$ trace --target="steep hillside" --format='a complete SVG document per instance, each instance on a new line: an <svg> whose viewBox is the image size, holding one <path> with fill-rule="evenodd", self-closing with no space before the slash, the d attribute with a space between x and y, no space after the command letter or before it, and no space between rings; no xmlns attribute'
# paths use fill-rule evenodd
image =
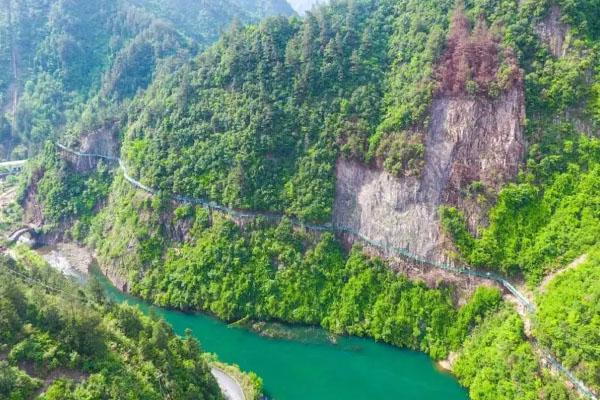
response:
<svg viewBox="0 0 600 400"><path fill-rule="evenodd" d="M96 125L93 130L73 130L61 139L75 150L115 157L120 147L120 161L100 161L49 145L31 167L28 189L21 194L21 201L44 226L40 238L82 241L96 250L103 270L119 287L163 306L208 311L228 320L246 317L321 325L335 332L362 335L426 352L436 359L452 355L454 371L474 399L568 399L574 396L546 366L546 346L590 388L599 388L594 362L595 336L578 342L561 338L555 321L566 321L563 328L579 336L593 328L598 316L593 285L571 274L569 284L556 283L523 310L502 301L497 289L474 286L482 281L467 279L460 285L440 274L420 284L392 270L399 260L380 260L372 255L389 256L391 246L416 254L402 271L421 278L422 258L468 264L483 278L504 274L517 286L524 280L533 292L541 278L586 253L594 254L600 236L598 102L599 5L595 1L437 0L361 0L332 2L301 19L277 17L249 27L232 26L215 45L168 74L162 74L109 125ZM567 294L569 301L558 308L555 292ZM380 246L348 245L357 238ZM585 268L598 268L597 256ZM333 236L327 229L353 234Z"/></svg>
<svg viewBox="0 0 600 400"><path fill-rule="evenodd" d="M18 257L22 260L17 262L1 254L0 259L0 381L0 398L16 400L38 398L48 400L71 400L95 398L112 399L132 398L141 399L163 399L167 396L180 399L222 399L221 393L197 342L191 337L179 338L164 321L148 318L135 308L107 303L98 284L89 286L84 290L52 270L26 251Z"/></svg>
<svg viewBox="0 0 600 400"><path fill-rule="evenodd" d="M35 154L44 138L54 137L61 131L72 129L82 130L118 114L118 104L132 97L141 89L145 89L161 68L170 68L190 59L200 49L216 40L220 32L236 18L245 23L257 20L267 15L290 15L294 13L284 0L233 2L223 5L221 1L174 1L166 2L114 0L88 1L6 0L0 12L0 127L0 156L18 158Z"/></svg>
<svg viewBox="0 0 600 400"><path fill-rule="evenodd" d="M589 109L594 96L584 78L594 62L590 45L581 41L561 59L554 56L546 43L556 24L552 16L556 9L549 5L525 3L516 9L480 5L460 13L448 34L448 18L455 2L377 2L338 2L308 15L305 21L276 19L249 29L233 29L219 43L176 74L160 80L134 102L123 125L123 158L133 177L156 190L197 198L204 198L236 208L279 212L308 221L329 222L346 226L373 239L416 251L420 255L436 258L446 257L448 248L439 213L441 205L447 207L446 217L453 213L463 214L469 232L478 235L487 224L487 213L503 185L515 179L523 162L527 140L534 149L558 138L550 132L560 129L574 137L582 124L593 130L595 120ZM570 96L561 89L570 85L582 96ZM570 68L570 75L556 75L555 69ZM415 23L399 23L406 16Z"/></svg>

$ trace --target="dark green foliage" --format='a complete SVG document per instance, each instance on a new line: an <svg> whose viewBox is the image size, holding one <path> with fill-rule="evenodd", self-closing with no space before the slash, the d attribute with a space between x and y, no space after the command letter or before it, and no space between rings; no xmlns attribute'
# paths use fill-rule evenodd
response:
<svg viewBox="0 0 600 400"><path fill-rule="evenodd" d="M246 23L271 14L291 15L292 11L284 0L232 2L212 1L193 2L138 0L125 1L103 0L61 0L57 1L37 0L5 0L0 10L0 110L11 112L9 121L13 122L7 140L0 143L0 150L10 153L19 142L27 146L30 155L36 154L45 139L58 137L57 133L80 123L81 110L100 99L108 99L120 105L147 87L159 71L168 70L187 61L200 49L215 41L219 32L237 16ZM116 118L115 108L110 108L109 119ZM15 105L16 116L11 114Z"/></svg>
<svg viewBox="0 0 600 400"><path fill-rule="evenodd" d="M385 169L397 176L403 176L418 175L424 163L425 147L420 137L415 135L396 135L389 136L381 142L376 153L378 157L385 159L384 164Z"/></svg>
<svg viewBox="0 0 600 400"><path fill-rule="evenodd" d="M74 238L80 240L86 235L88 226L96 208L108 195L112 177L107 166L100 162L95 170L84 174L78 174L69 163L60 158L54 145L48 144L33 169L30 183L37 185L37 199L41 205L48 225L56 224L68 218L78 220L73 229ZM40 172L44 175L39 177Z"/></svg>
<svg viewBox="0 0 600 400"><path fill-rule="evenodd" d="M0 361L0 396L3 398L13 400L25 400L30 398L33 394L41 385L41 381L31 377L21 370L15 367L11 366L5 361Z"/></svg>
<svg viewBox="0 0 600 400"><path fill-rule="evenodd" d="M445 49L455 51L452 39L446 44L449 17L455 1L369 1L334 2L309 14L304 20L276 18L246 29L235 26L212 48L175 74L159 78L144 96L138 97L130 109L124 151L128 165L145 184L170 192L209 199L238 208L278 211L312 221L326 221L330 218L334 192L334 164L339 155L379 165L399 177L419 174L426 152L422 136L413 132L428 126L427 114L434 96L448 95L439 87L445 71L453 71L453 57L441 57ZM554 118L576 108L587 119L594 96L587 72L595 66L592 38L573 43L566 57L555 59L540 41L534 28L549 14L550 2L529 2L518 7L510 0L467 1L465 22L471 54L473 67L479 75L468 78L488 96L496 97L515 86L525 85L531 142L544 143L555 125ZM579 20L572 7L565 5L566 19ZM445 68L435 66L446 59Z"/></svg>
<svg viewBox="0 0 600 400"><path fill-rule="evenodd" d="M60 125L65 125L71 137L109 117L122 116L123 157L133 175L161 192L154 198L134 190L120 176L112 186L110 205L96 217L85 220L106 195L107 177L102 170L84 178L70 177L57 159L49 163L37 191L51 221L74 215L91 228L88 242L96 247L102 262L121 268L133 292L164 306L208 311L230 321L244 317L321 325L335 332L360 335L420 350L440 359L465 344L455 370L471 391L472 399L568 399L560 384L541 373L531 346L524 337L521 319L507 307L499 310L500 296L494 289L480 289L466 306L455 308L450 288L428 289L391 272L382 261L365 257L357 247L347 256L330 234L319 238L296 231L286 222L274 227L258 221L242 229L203 210L185 206L173 211L165 195L173 193L208 199L238 208L277 211L311 221L329 221L332 212L335 163L339 155L383 167L397 176L417 175L427 152L418 133L427 130L430 105L435 96L497 96L515 85L514 57L522 71L527 113L526 132L531 154L518 181L503 188L478 239L470 236L463 216L453 208L440 209L442 224L468 262L509 273L525 272L531 282L590 249L600 236L600 142L578 133L579 126L594 133L599 114L597 0L522 1L506 0L465 0L465 26L476 27L468 39L477 52L492 42L498 68L477 82L478 75L465 80L457 92L440 92L438 63L449 47L447 31L453 0L337 0L302 19L275 18L244 29L235 23L216 45L187 64L181 62L197 49L183 36L165 26L145 25L146 19L128 13L134 23L118 42L119 54L107 52L108 34L91 47L87 35L104 32L105 14L114 12L108 2L93 10L90 32L78 32L78 20L61 15L60 35L39 43L57 43L59 54L41 53L48 65L25 85L15 126L23 137L35 142ZM550 292L538 318L545 341L589 382L596 385L595 309L559 284L551 289L567 298L567 306L558 306L557 296ZM566 56L555 58L534 31L555 4L561 7L564 21L573 26ZM41 335L15 349L14 358L27 356L44 365L64 361L58 351L48 360L37 349L55 344ZM179 12L174 20L170 2L145 2L151 12L188 28ZM127 336L141 335L140 324L125 311L117 327ZM0 323L8 327L20 323L20 315L2 309ZM10 85L10 69L0 63L0 88ZM594 295L595 288L578 276L574 288ZM64 338L74 349L89 344L84 334L79 343L75 337ZM480 196L486 189L474 182L465 195ZM561 328L585 345L584 349L561 336ZM89 55L94 64L79 64L80 50ZM164 337L153 330L151 343L164 343ZM116 112L117 105L132 98L129 108ZM68 383L56 383L57 391L71 390ZM0 57L12 58L1 42ZM69 110L81 110L84 116L73 118ZM154 356L152 346L142 346L142 351ZM111 109L101 98L115 99ZM82 239L88 229L74 229ZM115 19L115 29L126 28ZM74 331L87 326L74 324Z"/></svg>
<svg viewBox="0 0 600 400"><path fill-rule="evenodd" d="M222 31L233 21L238 20L244 23L257 21L271 15L292 15L293 11L286 1L282 0L221 0L217 1L171 0L130 0L130 3L155 15L163 20L169 21L183 33L193 38L200 43L211 43L217 40Z"/></svg>
<svg viewBox="0 0 600 400"><path fill-rule="evenodd" d="M62 379L50 378L49 387L41 399L137 399L160 400L166 397L181 399L221 399L220 391L200 350L197 342L190 336L179 338L164 321L147 317L135 308L95 302L74 285L42 264L27 267L2 257L0 261L0 319L3 333L0 337L0 350L8 354L7 361L0 362L0 397L8 399L29 399L33 391L40 387L40 381L54 372ZM60 294L49 292L30 280L25 284L5 271L9 267L30 276L48 286L59 288ZM9 317L12 322L6 323L11 310L17 310L16 317ZM36 258L31 254L25 253L25 260ZM29 375L23 371L26 365Z"/></svg>
<svg viewBox="0 0 600 400"><path fill-rule="evenodd" d="M330 6L317 9L303 20L276 18L246 29L234 27L212 48L174 76L161 78L141 97L137 98L129 112L132 116L124 146L126 162L144 184L170 192L205 198L240 208L280 211L311 221L325 221L330 218L334 192L334 165L339 153L361 160L381 160L386 169L397 175L413 175L420 171L425 150L419 135L408 135L405 130L417 124L428 107L435 83L432 74L434 61L442 46L450 2L428 1L362 1L332 2ZM431 35L427 23L433 24Z"/></svg>
<svg viewBox="0 0 600 400"><path fill-rule="evenodd" d="M439 210L439 213L441 224L446 233L450 235L458 249L464 254L469 254L473 247L474 243L473 238L468 229L464 216L460 211L453 207L446 207L442 206Z"/></svg>

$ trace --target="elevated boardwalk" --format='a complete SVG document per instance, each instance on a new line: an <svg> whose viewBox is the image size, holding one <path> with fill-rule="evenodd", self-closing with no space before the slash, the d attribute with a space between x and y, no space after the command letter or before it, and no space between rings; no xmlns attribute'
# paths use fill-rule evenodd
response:
<svg viewBox="0 0 600 400"><path fill-rule="evenodd" d="M375 241L348 227L330 224L311 224L282 214L262 212L247 210L238 210L218 204L207 199L193 198L172 193L170 197L174 202L197 205L240 219L262 217L276 223L286 217L295 226L318 232L329 232L352 235L362 242L419 264L426 265L456 274L485 279L499 284L514 296L519 303L523 305L528 314L535 314L535 307L533 302L529 300L527 296L518 290L507 278L489 271L483 271L468 267L426 259L405 249L390 247L385 244ZM540 351L545 360L557 371L563 374L573 385L581 395L590 400L598 400L597 396L580 380L557 360L550 351L542 347L537 343L533 343ZM143 184L134 178L128 173L125 163L119 158L94 154L83 153L69 148L57 142L57 147L63 151L79 157L92 158L99 158L117 162L124 177L130 184L150 194L156 194L156 190Z"/></svg>
<svg viewBox="0 0 600 400"><path fill-rule="evenodd" d="M3 177L11 175L16 174L22 171L27 163L28 160L23 160L3 162L0 162L0 177Z"/></svg>

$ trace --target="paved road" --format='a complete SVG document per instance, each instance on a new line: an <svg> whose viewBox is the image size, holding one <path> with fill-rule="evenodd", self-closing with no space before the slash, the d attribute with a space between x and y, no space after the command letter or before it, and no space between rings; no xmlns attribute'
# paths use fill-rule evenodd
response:
<svg viewBox="0 0 600 400"><path fill-rule="evenodd" d="M211 367L211 373L215 378L224 396L228 400L245 400L245 396L242 388L238 382L232 377L220 369L215 367Z"/></svg>
<svg viewBox="0 0 600 400"><path fill-rule="evenodd" d="M17 160L19 161L14 161L0 162L0 168L5 167L5 168L20 167L26 164L27 162L27 160Z"/></svg>

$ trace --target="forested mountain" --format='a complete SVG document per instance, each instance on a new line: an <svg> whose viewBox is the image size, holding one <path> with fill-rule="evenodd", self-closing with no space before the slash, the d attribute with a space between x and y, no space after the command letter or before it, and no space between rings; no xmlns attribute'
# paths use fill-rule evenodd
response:
<svg viewBox="0 0 600 400"><path fill-rule="evenodd" d="M100 286L91 284L84 290L25 252L18 262L0 254L0 398L15 400L38 398L47 400L108 399L166 399L165 395L176 399L222 399L221 393L196 340L189 336L179 338L164 321L144 316L139 310L129 306L118 306L107 302Z"/></svg>
<svg viewBox="0 0 600 400"><path fill-rule="evenodd" d="M284 0L230 2L226 4L221 1L184 1L105 0L97 1L42 0L5 0L0 11L0 114L0 144L3 156L21 158L33 153L40 142L71 125L78 124L80 129L102 119L102 115L114 115L118 105L146 87L160 68L186 61L200 49L216 40L220 32L235 19L245 23L273 14L291 15L293 11Z"/></svg>
<svg viewBox="0 0 600 400"><path fill-rule="evenodd" d="M104 272L120 287L162 306L207 311L227 320L250 318L320 325L334 332L364 336L423 351L438 359L453 355L454 371L474 399L569 399L575 396L540 360L539 343L548 348L592 390L599 391L598 356L599 287L595 283L600 232L600 187L599 88L600 5L597 0L334 0L300 18L275 17L251 26L232 25L213 46L198 52L190 35L173 36L174 47L194 58L169 64L168 73L157 74L144 92L124 91L131 100L115 111L122 85L99 85L111 95L104 111L69 127L60 139L74 150L122 159L120 164L79 157L47 142L41 155L33 161L20 198L26 222L39 228L40 236L79 241L95 249ZM503 301L497 289L473 288L484 281L457 278L433 272L420 261L424 258L470 265L483 275L501 274L525 289L537 304L530 315ZM115 75L127 80L136 76L135 70ZM400 250L415 257L393 257ZM44 101L32 109L45 113ZM570 264L584 255L586 262Z"/></svg>
<svg viewBox="0 0 600 400"><path fill-rule="evenodd" d="M306 12L310 10L315 5L321 4L325 4L326 2L327 1L311 0L289 0L290 5L293 7L295 11L302 15Z"/></svg>
<svg viewBox="0 0 600 400"><path fill-rule="evenodd" d="M232 0L210 1L182 0L129 0L130 3L147 11L153 15L169 22L179 30L203 44L211 43L217 40L220 33L225 28L235 19L243 23L257 21L271 15L292 15L293 11L288 3L283 0Z"/></svg>

